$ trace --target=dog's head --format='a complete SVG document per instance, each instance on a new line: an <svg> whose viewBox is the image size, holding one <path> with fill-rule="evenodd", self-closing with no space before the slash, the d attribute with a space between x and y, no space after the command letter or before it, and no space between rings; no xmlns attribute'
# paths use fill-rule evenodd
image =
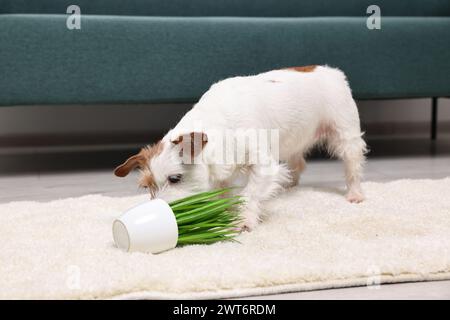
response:
<svg viewBox="0 0 450 320"><path fill-rule="evenodd" d="M122 164L115 169L114 174L119 177L126 177L133 169L139 169L140 173L139 186L148 190L153 199L161 191L169 188L185 192L192 192L207 188L209 179L207 166L203 163L200 156L208 141L205 133L193 132L173 136L169 133L162 140L152 145L142 148L139 153L130 157Z"/></svg>

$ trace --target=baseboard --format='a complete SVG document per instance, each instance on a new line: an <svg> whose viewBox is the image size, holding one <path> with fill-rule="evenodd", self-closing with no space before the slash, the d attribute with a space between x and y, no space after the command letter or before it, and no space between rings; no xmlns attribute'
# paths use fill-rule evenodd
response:
<svg viewBox="0 0 450 320"><path fill-rule="evenodd" d="M164 132L136 132L122 132L84 133L30 134L0 136L0 148L49 148L82 147L91 148L96 146L129 145L144 145L159 140L164 134Z"/></svg>
<svg viewBox="0 0 450 320"><path fill-rule="evenodd" d="M430 122L379 122L375 123L362 123L362 129L366 134L368 136L393 136L398 135L405 136L403 135L425 136L430 135L431 126ZM438 134L450 134L450 121L444 121L438 123Z"/></svg>
<svg viewBox="0 0 450 320"><path fill-rule="evenodd" d="M23 152L29 149L49 150L53 151L76 150L91 150L95 149L110 150L123 148L127 149L140 147L154 142L162 138L165 132L136 132L118 132L58 134L32 134L0 136L0 150L3 154L6 150L14 150ZM363 123L362 128L367 139L384 137L395 138L396 136L403 137L407 136L412 137L428 137L430 134L430 124L425 122L401 123L397 122ZM441 135L449 136L450 132L450 122L440 122L438 125L438 136Z"/></svg>

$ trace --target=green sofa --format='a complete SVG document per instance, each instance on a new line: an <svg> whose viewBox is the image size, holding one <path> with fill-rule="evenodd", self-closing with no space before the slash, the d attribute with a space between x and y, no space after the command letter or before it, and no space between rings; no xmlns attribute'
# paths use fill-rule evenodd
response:
<svg viewBox="0 0 450 320"><path fill-rule="evenodd" d="M356 98L367 99L450 96L450 0L250 0L0 0L0 105L133 103L193 102L214 82L230 76L251 74L282 67L315 64L326 64L340 68L347 74ZM381 7L381 30L370 30L366 27L367 7L374 3ZM66 27L67 7L76 3L81 9L81 30L70 30Z"/></svg>

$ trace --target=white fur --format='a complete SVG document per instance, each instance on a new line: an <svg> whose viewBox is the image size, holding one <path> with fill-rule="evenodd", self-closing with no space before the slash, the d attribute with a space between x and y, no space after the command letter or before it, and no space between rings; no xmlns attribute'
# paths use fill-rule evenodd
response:
<svg viewBox="0 0 450 320"><path fill-rule="evenodd" d="M199 101L163 139L164 149L161 154L150 160L150 167L163 191L166 187L176 187L190 192L224 186L233 185L238 181L244 181L244 187L241 192L247 202L243 214L246 228L250 229L256 226L261 216L261 203L273 197L285 186L296 184L299 174L304 168L304 156L313 145L320 143L325 144L329 152L344 160L348 190L347 199L352 202L363 201L360 180L366 145L361 136L358 111L345 76L340 70L324 66L319 66L310 72L300 72L288 69L272 71L252 76L230 78L216 83L203 95ZM228 165L212 164L207 160L221 145L208 132L219 129L260 129L279 129L280 146L278 163L269 155L268 164ZM179 147L170 142L190 132L204 132L208 137L208 141L203 149L201 160L196 165L180 165L179 160ZM172 186L164 181L169 174L183 173L183 181Z"/></svg>

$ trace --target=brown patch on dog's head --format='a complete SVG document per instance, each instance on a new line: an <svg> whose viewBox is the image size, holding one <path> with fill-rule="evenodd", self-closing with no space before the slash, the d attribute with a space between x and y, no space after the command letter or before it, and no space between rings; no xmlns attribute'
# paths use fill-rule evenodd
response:
<svg viewBox="0 0 450 320"><path fill-rule="evenodd" d="M190 155L190 161L200 153L203 149L208 141L208 138L206 134L202 132L193 132L178 136L177 138L171 141L175 146L180 144L183 146L180 150L180 157L185 157L188 156L184 154L185 150L190 151L188 154Z"/></svg>
<svg viewBox="0 0 450 320"><path fill-rule="evenodd" d="M151 171L148 167L144 167L146 168L140 170L141 172L141 176L139 180L139 187L146 189L147 189L153 199L158 189L158 186L153 175Z"/></svg>
<svg viewBox="0 0 450 320"><path fill-rule="evenodd" d="M163 143L160 141L153 145L142 148L139 153L128 158L124 163L120 165L114 170L114 174L119 177L124 177L128 175L133 169L138 168L144 169L148 166L148 162L154 157L158 155L162 152L163 147Z"/></svg>
<svg viewBox="0 0 450 320"><path fill-rule="evenodd" d="M132 156L114 170L114 174L119 177L124 177L128 175L133 169L139 168L141 172L141 177L139 183L140 187L147 188L153 198L158 188L156 182L152 173L149 167L149 161L161 153L163 149L163 144L160 140L158 143L142 148L138 154Z"/></svg>
<svg viewBox="0 0 450 320"><path fill-rule="evenodd" d="M313 72L317 66L318 65L307 65L309 66L292 67L287 68L284 70L287 70L299 72Z"/></svg>

